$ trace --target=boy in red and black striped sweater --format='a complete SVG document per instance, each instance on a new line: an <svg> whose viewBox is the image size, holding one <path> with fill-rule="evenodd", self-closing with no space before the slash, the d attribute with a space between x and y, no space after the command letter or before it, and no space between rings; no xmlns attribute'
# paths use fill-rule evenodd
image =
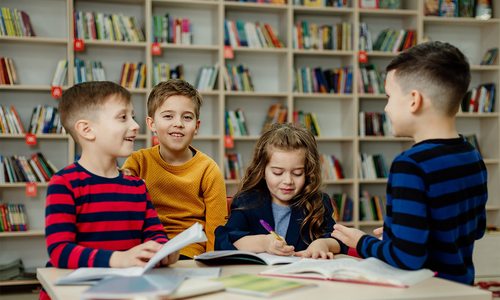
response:
<svg viewBox="0 0 500 300"><path fill-rule="evenodd" d="M139 126L134 119L130 93L122 87L112 82L90 82L73 86L65 92L59 105L59 111L62 123L66 130L82 148L81 158L77 161L61 170L52 177L48 187L46 203L46 244L50 259L47 266L75 269L81 267L120 267L143 266L158 251L163 243L167 242L167 237L155 211L144 182L139 178L122 174L118 170L116 161L117 157L126 157L132 153L134 141L138 133ZM162 265L167 265L177 261L179 254L177 252L162 260ZM47 294L42 290L41 298L48 298Z"/></svg>

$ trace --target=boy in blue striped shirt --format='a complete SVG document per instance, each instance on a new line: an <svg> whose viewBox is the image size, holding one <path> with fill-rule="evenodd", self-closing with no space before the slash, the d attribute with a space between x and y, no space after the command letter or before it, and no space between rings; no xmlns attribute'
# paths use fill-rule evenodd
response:
<svg viewBox="0 0 500 300"><path fill-rule="evenodd" d="M415 269L428 268L437 272L437 276L466 284L472 284L474 280L473 249L475 240L479 239L485 234L486 220L485 206L487 199L487 170L479 152L457 133L455 117L470 82L470 71L467 59L457 48L447 43L429 42L414 47L400 54L387 66L386 91L388 100L385 110L393 126L394 135L398 137L412 137L416 143L411 148L397 156L391 165L387 188L387 214L384 222L382 239L370 236L359 230L335 224L332 236L355 248L361 257L375 257L402 269Z"/></svg>

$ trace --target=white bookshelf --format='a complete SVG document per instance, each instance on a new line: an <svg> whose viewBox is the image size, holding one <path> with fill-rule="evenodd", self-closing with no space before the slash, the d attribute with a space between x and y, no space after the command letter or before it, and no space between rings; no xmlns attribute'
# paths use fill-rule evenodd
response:
<svg viewBox="0 0 500 300"><path fill-rule="evenodd" d="M58 60L66 58L69 62L68 79L63 89L73 84L73 58L102 61L108 80L118 81L123 63L127 61L146 63L148 75L145 89L131 89L137 121L141 127L136 149L150 146L152 139L145 122L147 97L152 87L151 71L154 63L168 63L173 67L181 63L184 67L185 79L193 84L201 66L243 64L249 68L256 92L224 91L224 83L220 71L214 91L203 91L204 104L201 111L201 127L193 145L213 157L223 170L224 153L239 152L242 156L245 167L250 161L254 145L260 134L269 106L279 102L288 108L288 121L293 120L293 110L316 112L322 135L317 140L320 152L335 155L341 162L346 178L341 180L324 180L324 191L331 195L335 193L347 193L354 201L354 220L345 224L368 231L381 225L381 221L361 221L359 217L359 193L365 189L374 195L385 195L386 179L361 179L358 173L358 153L382 153L387 167L395 156L412 145L411 139L388 137L360 137L358 115L360 111L383 111L386 101L385 95L358 93L358 35L360 22L366 22L374 39L385 28L416 29L418 42L424 41L424 37L451 42L463 50L471 62L472 78L471 86L492 81L500 88L500 65L486 66L478 65L486 49L500 46L500 20L496 19L485 21L468 18L451 18L427 17L423 15L423 0L402 0L403 8L398 10L358 9L358 0L352 0L353 6L345 8L312 8L293 5L291 1L284 5L258 4L211 0L4 0L0 6L24 10L29 14L37 37L0 37L1 56L13 58L19 77L19 84L14 86L0 86L0 105L15 105L26 128L33 108L37 104L58 105L50 94L50 85ZM25 204L29 220L30 231L26 233L0 233L1 250L0 262L5 262L20 256L28 267L43 266L48 259L43 236L46 184L38 184L38 195L32 199L25 196L25 183L0 184L0 200ZM489 174L488 224L500 226L500 133L499 98L497 94L494 113L459 113L457 126L463 134L477 134ZM146 42L85 41L85 52L74 52L72 10L119 13L136 18L144 27ZM305 20L320 25L350 22L353 29L352 50L301 50L292 48L292 28L295 23ZM233 48L234 59L224 59L224 19L268 22L284 44L285 48L271 49ZM353 68L353 92L349 94L336 94L298 93L293 91L293 70L298 67L331 68L349 66ZM23 135L0 134L1 155L28 154L40 151L59 168L72 162L78 149L68 135L37 135L38 145L32 149L25 144ZM193 24L193 45L160 44L162 55L152 56L152 16L167 13L176 18L188 17ZM239 108L244 110L250 136L234 137L234 149L224 149L224 112ZM382 71L396 54L378 51L367 53L369 61ZM239 180L226 180L228 195L235 194ZM500 16L500 7L494 6L494 16Z"/></svg>

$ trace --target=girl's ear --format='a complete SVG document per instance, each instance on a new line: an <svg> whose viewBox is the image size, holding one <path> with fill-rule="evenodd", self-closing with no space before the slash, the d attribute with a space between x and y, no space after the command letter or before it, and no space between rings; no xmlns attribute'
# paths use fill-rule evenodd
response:
<svg viewBox="0 0 500 300"><path fill-rule="evenodd" d="M410 108L410 112L414 114L418 112L423 107L423 103L424 101L422 93L421 93L417 90L412 90L411 93Z"/></svg>

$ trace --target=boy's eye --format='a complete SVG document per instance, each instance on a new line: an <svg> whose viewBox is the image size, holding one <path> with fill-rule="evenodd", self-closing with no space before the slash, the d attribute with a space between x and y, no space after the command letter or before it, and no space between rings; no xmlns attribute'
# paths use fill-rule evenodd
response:
<svg viewBox="0 0 500 300"><path fill-rule="evenodd" d="M170 115L164 115L163 118L168 119L170 119L174 116Z"/></svg>
<svg viewBox="0 0 500 300"><path fill-rule="evenodd" d="M183 117L185 118L183 119L189 120L193 120L193 116L189 115L187 115Z"/></svg>

